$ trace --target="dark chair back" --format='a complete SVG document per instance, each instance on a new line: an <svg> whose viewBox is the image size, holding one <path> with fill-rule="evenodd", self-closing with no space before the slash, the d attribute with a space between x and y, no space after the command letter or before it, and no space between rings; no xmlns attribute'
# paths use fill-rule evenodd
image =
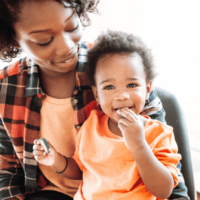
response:
<svg viewBox="0 0 200 200"><path fill-rule="evenodd" d="M156 91L161 101L166 112L166 118L167 124L173 127L174 128L174 132L177 144L178 144L179 152L182 156L182 160L181 161L182 165L182 169L181 171L184 177L186 186L187 186L188 190L188 194L191 199L191 200L195 200L196 198L194 182L193 171L191 157L189 144L188 137L187 129L183 114L180 106L175 96L169 92L160 88L156 88Z"/></svg>

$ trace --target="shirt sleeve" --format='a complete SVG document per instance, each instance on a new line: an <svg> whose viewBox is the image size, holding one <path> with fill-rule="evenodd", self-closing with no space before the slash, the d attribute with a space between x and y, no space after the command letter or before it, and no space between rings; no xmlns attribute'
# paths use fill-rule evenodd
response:
<svg viewBox="0 0 200 200"><path fill-rule="evenodd" d="M169 170L174 180L174 186L175 188L178 183L178 172L176 167L179 162L181 158L181 156L182 155L178 154L178 147L175 140L172 128L170 126L164 125L159 122L155 122L154 127L149 133L150 140L152 140L150 144L149 145L157 159ZM152 138L153 136L154 138L154 139ZM150 133L151 131L151 135Z"/></svg>
<svg viewBox="0 0 200 200"><path fill-rule="evenodd" d="M10 140L4 127L1 118L0 120L0 199L2 200L10 198L19 195L24 194L26 193L24 183L24 172L22 167L17 157L13 148L11 140Z"/></svg>

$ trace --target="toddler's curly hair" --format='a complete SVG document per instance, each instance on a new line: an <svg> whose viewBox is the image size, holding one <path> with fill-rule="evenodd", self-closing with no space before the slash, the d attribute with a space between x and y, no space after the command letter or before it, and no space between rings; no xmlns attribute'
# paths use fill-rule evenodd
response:
<svg viewBox="0 0 200 200"><path fill-rule="evenodd" d="M107 55L112 55L116 54L123 55L131 55L137 52L142 59L143 64L145 73L146 73L146 82L149 83L149 81L153 80L157 74L155 70L155 68L151 51L143 42L139 37L134 36L134 35L119 31L114 31L108 30L107 32L103 33L99 36L95 42L93 47L88 51L87 58L87 63L85 67L86 76L87 76L90 85L95 86L95 73L97 64L99 60Z"/></svg>

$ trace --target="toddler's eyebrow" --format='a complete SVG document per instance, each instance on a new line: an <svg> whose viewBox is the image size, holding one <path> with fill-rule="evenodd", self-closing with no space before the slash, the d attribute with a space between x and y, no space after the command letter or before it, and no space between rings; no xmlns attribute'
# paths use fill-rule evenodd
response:
<svg viewBox="0 0 200 200"><path fill-rule="evenodd" d="M112 81L114 79L109 79L102 81L100 84L100 85L106 82Z"/></svg>
<svg viewBox="0 0 200 200"><path fill-rule="evenodd" d="M130 77L126 79L129 80L134 80L139 81L140 79L134 77ZM115 79L105 79L107 80L103 80L100 84L100 85L106 82L108 82L113 80Z"/></svg>
<svg viewBox="0 0 200 200"><path fill-rule="evenodd" d="M137 78L127 78L127 80L140 80Z"/></svg>

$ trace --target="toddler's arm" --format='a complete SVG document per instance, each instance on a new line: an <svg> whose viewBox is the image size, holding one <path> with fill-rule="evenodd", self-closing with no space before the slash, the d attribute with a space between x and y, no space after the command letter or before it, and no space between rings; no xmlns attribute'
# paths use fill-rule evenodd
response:
<svg viewBox="0 0 200 200"><path fill-rule="evenodd" d="M48 142L50 146L49 151L49 153L46 153L43 146L41 145L41 141L39 140L35 140L34 142L33 151L34 149L33 153L36 160L40 163L44 165L49 166L55 171L65 177L71 179L76 179L74 180L82 179L82 172L77 164L74 159L69 157L67 158L62 155L56 151L56 149Z"/></svg>
<svg viewBox="0 0 200 200"><path fill-rule="evenodd" d="M152 194L160 199L165 199L169 197L170 196L174 186L174 181L172 176L169 170L156 158L148 145L146 141L145 141L143 145L142 144L140 150L136 151L131 151L139 171L142 179L147 188Z"/></svg>
<svg viewBox="0 0 200 200"><path fill-rule="evenodd" d="M140 116L136 115L133 111L127 108L128 109L118 110L118 114L122 115L124 118L120 119L118 125L123 135L124 140L127 147L131 152L135 161L141 177L145 185L150 192L155 196L160 199L165 199L169 197L171 193L174 186L174 181L172 176L170 172L155 156L147 143L145 139L144 130L144 124L141 120Z"/></svg>

